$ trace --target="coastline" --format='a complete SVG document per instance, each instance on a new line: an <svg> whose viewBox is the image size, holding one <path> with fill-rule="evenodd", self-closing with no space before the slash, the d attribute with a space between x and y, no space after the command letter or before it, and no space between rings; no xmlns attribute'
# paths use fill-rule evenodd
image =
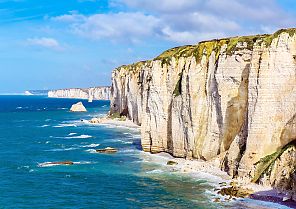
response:
<svg viewBox="0 0 296 209"><path fill-rule="evenodd" d="M244 198L274 203L285 206L291 208L296 208L296 202L290 199L285 194L281 194L271 187L257 184L253 183L246 183L239 179L233 179L225 172L219 169L215 160L209 161L205 161L196 159L192 159L178 158L174 157L168 153L163 152L155 154L145 152L145 154L149 155L152 162L160 163L158 158L164 158L161 160L161 164L164 164L164 162L176 162L172 165L166 165L171 167L175 172L188 175L193 178L200 178L202 172L206 176L210 176L212 180L215 179L215 182L220 182L217 185L216 192L218 196L218 190L226 187L230 185L234 182L238 187L243 189L247 191L252 191L250 195ZM140 127L129 120L121 120L116 118L114 119L106 117L101 118L95 118L96 120L94 122L94 118L87 123L91 124L110 125L121 127L136 129L140 129ZM219 201L223 201L222 199L223 195L220 195Z"/></svg>
<svg viewBox="0 0 296 209"><path fill-rule="evenodd" d="M274 203L285 206L291 208L296 208L296 204L293 200L287 199L283 201L287 196L278 192L271 187L257 184L253 183L245 183L238 179L232 179L226 172L222 171L217 167L213 161L208 161L210 162L194 159L176 158L167 153L161 153L155 154L147 153L152 156L165 158L168 161L173 161L177 163L176 165L170 165L175 172L182 174L186 174L193 178L200 178L202 172L209 179L213 180L218 183L215 193L218 195L217 191L223 188L225 188L232 184L233 182L238 185L238 187L246 191L252 191L249 196L244 198ZM219 201L223 202L227 199L227 201L231 201L220 194ZM233 201L234 200L240 197L234 197Z"/></svg>

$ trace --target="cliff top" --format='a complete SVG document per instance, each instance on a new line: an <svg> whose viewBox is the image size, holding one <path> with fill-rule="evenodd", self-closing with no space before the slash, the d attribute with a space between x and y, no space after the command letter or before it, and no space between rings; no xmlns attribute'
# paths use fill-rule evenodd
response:
<svg viewBox="0 0 296 209"><path fill-rule="evenodd" d="M283 33L287 33L292 37L296 32L296 28L289 28L287 29L281 29L272 34L264 34L245 36L240 36L225 38L202 41L195 45L188 45L176 47L169 49L165 51L153 60L142 61L138 62L128 65L124 65L117 68L115 70L123 68L131 71L135 71L139 69L144 65L156 60L161 60L162 66L165 64L169 64L173 57L178 59L181 57L187 57L194 56L199 63L203 55L209 57L212 51L216 51L216 56L218 57L222 46L227 45L226 54L231 55L239 48L253 49L255 43L260 44L265 44L266 47L269 47L274 39L279 37L279 35Z"/></svg>

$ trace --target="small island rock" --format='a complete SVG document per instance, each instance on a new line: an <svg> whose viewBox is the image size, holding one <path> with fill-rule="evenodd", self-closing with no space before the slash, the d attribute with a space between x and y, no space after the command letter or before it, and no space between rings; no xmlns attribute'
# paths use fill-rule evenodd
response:
<svg viewBox="0 0 296 209"><path fill-rule="evenodd" d="M70 110L70 111L75 112L87 112L87 111L83 104L81 103L83 102L79 102L77 103L72 105L71 109Z"/></svg>

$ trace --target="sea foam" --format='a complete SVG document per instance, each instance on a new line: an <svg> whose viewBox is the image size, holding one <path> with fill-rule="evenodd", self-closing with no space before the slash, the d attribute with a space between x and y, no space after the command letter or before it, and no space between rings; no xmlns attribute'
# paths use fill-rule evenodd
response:
<svg viewBox="0 0 296 209"><path fill-rule="evenodd" d="M50 151L55 152L66 151L77 150L78 148L71 147L69 148L59 148L47 150L44 151Z"/></svg>
<svg viewBox="0 0 296 209"><path fill-rule="evenodd" d="M52 127L57 128L71 127L77 127L77 125L75 124L60 124Z"/></svg>
<svg viewBox="0 0 296 209"><path fill-rule="evenodd" d="M85 145L79 147L89 148L92 148L100 146L100 144L88 144L90 145Z"/></svg>

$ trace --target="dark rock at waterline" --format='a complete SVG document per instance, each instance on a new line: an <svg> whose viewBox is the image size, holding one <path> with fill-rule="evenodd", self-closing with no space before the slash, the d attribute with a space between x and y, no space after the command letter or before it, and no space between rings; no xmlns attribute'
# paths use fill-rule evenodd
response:
<svg viewBox="0 0 296 209"><path fill-rule="evenodd" d="M221 188L219 189L218 194L222 195L223 196L229 196L231 200L234 197L242 198L249 197L253 192L252 190L239 187L240 186L229 186L231 187L227 187Z"/></svg>
<svg viewBox="0 0 296 209"><path fill-rule="evenodd" d="M171 160L167 162L167 165L177 165L178 163L174 161L171 161Z"/></svg>
<svg viewBox="0 0 296 209"><path fill-rule="evenodd" d="M101 153L108 153L106 154L116 153L117 151L117 149L110 147L106 147L108 148L100 149L96 149L96 152Z"/></svg>
<svg viewBox="0 0 296 209"><path fill-rule="evenodd" d="M250 197L252 199L259 200L263 201L276 203L287 206L287 207L292 208L296 208L296 202L290 199L281 199L283 198L279 196L275 196L273 195L269 196L269 195L263 192L256 192L258 193L251 194Z"/></svg>
<svg viewBox="0 0 296 209"><path fill-rule="evenodd" d="M47 165L72 165L75 163L71 161L59 161L57 162L51 162L45 164Z"/></svg>

